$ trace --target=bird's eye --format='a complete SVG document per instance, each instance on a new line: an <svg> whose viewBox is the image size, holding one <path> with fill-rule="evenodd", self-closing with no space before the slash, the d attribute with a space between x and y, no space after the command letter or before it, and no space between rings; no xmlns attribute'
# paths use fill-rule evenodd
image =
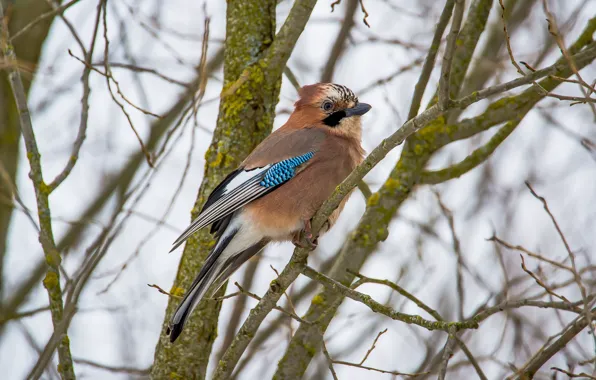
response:
<svg viewBox="0 0 596 380"><path fill-rule="evenodd" d="M329 111L333 108L333 104L331 102L327 101L325 101L322 105L323 110L328 111Z"/></svg>

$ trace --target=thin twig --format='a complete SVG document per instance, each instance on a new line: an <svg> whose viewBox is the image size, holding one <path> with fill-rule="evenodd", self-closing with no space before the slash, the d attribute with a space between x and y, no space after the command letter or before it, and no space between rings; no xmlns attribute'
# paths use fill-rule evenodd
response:
<svg viewBox="0 0 596 380"><path fill-rule="evenodd" d="M548 294L549 294L566 302L570 301L563 296L557 294L552 290L540 279L531 271L525 266L524 256L520 254L521 262L521 266L523 270L535 280L535 282L548 292Z"/></svg>
<svg viewBox="0 0 596 380"><path fill-rule="evenodd" d="M40 22L46 19L62 13L73 5L81 0L72 0L66 3L65 3L60 6L42 14L37 17L19 30L10 37L9 42L11 43L20 36L22 35L32 28Z"/></svg>
<svg viewBox="0 0 596 380"><path fill-rule="evenodd" d="M362 11L364 15L363 18L363 23L369 28L370 28L370 24L368 23L367 19L369 16L369 15L364 5L364 4L363 0L358 0L360 4L361 8Z"/></svg>
<svg viewBox="0 0 596 380"><path fill-rule="evenodd" d="M465 298L463 274L463 265L464 267L463 255L460 242L455 230L455 223L453 214L442 201L438 192L434 192L440 208L448 223L451 234L453 250L456 256L457 261L456 276L457 291L459 299L458 306L458 318L463 321L464 315L464 310Z"/></svg>
<svg viewBox="0 0 596 380"><path fill-rule="evenodd" d="M104 364L98 363L94 361L78 358L74 358L74 363L81 364L100 369L110 372L115 373L134 375L146 376L150 374L150 368L144 369L135 368L131 367L119 366L115 366Z"/></svg>
<svg viewBox="0 0 596 380"><path fill-rule="evenodd" d="M462 350L474 368L478 376L481 380L488 380L487 376L485 375L478 362L463 340L462 341L459 337L455 336L455 339Z"/></svg>
<svg viewBox="0 0 596 380"><path fill-rule="evenodd" d="M63 169L48 186L50 192L54 191L70 174L78 160L81 148L86 137L86 133L88 125L89 105L90 88L89 79L91 70L90 65L94 50L99 26L99 19L97 19L95 24L91 42L88 50L82 47L83 53L85 54L84 61L86 64L83 70L81 81L83 89L83 95L81 101L81 112L78 132L70 156L66 165Z"/></svg>
<svg viewBox="0 0 596 380"><path fill-rule="evenodd" d="M548 25L548 29L550 33L554 38L562 54L566 59L571 69L577 78L577 79L581 86L579 86L584 98L584 103L588 103L596 121L596 106L594 103L593 99L589 98L589 93L584 86L590 88L590 86L584 81L566 47L558 27L554 15L549 11L547 0L542 0L544 11L547 17Z"/></svg>
<svg viewBox="0 0 596 380"><path fill-rule="evenodd" d="M395 283L388 280L382 280L368 277L356 272L348 271L349 272L360 278L362 283L372 283L384 285L389 287L413 302L419 307L428 313L436 319L436 320L441 321L443 320L437 311L433 309L417 298L409 292L404 289Z"/></svg>
<svg viewBox="0 0 596 380"><path fill-rule="evenodd" d="M448 367L448 363L453 354L453 350L456 339L456 332L457 330L455 326L451 326L449 329L449 334L443 350L443 353L441 365L439 368L438 380L444 380L447 372Z"/></svg>
<svg viewBox="0 0 596 380"><path fill-rule="evenodd" d="M514 67L516 68L517 72L523 76L525 74L515 59L513 53L511 46L510 39L508 32L507 25L505 18L505 6L503 0L498 0L501 7L501 17L506 44L507 49L510 60Z"/></svg>
<svg viewBox="0 0 596 380"><path fill-rule="evenodd" d="M406 373L398 371L385 370L377 368L365 366L354 363L344 361L334 360L333 363L343 365L364 369L377 372L399 376L416 377L428 374L428 372L412 373Z"/></svg>
<svg viewBox="0 0 596 380"><path fill-rule="evenodd" d="M128 103L139 110L144 113L148 113L148 111L143 110L135 106L121 93L118 82L115 81L111 73L109 62L109 43L107 21L107 10L106 6L107 0L102 0L103 8L103 34L105 46L104 49L104 64L106 76L106 82L111 98L119 107L126 118L130 127L135 135L143 153L149 166L153 168L154 164L150 153L147 149L141 137L135 127L129 114L122 103L117 99L113 92L110 79L114 80L118 92L123 98ZM158 115L150 114L156 117L160 117Z"/></svg>
<svg viewBox="0 0 596 380"><path fill-rule="evenodd" d="M129 70L136 73L145 73L152 74L168 82L185 88L189 88L189 83L184 82L165 75L154 69L146 67L142 67L137 65L131 64L114 62L110 62L110 68L120 68ZM105 66L105 62L97 62L92 64L92 66Z"/></svg>
<svg viewBox="0 0 596 380"><path fill-rule="evenodd" d="M547 258L542 255L533 252L520 245L513 246L513 245L499 238L495 235L494 235L486 240L492 241L501 245L507 248L507 249L514 250L525 253L529 256L545 262L558 268L566 270L571 272L572 268L568 267L568 266L553 260Z"/></svg>
<svg viewBox="0 0 596 380"><path fill-rule="evenodd" d="M376 344L380 337L388 331L388 329L383 329L385 330L380 331L377 335L368 351L366 353L362 360L360 361L359 365L363 365L364 363L372 352L376 347Z"/></svg>
<svg viewBox="0 0 596 380"><path fill-rule="evenodd" d="M44 306L42 307L41 307L25 311L7 315L0 315L0 324L3 324L9 321L12 321L21 319L36 315L37 314L46 311L50 310L50 306Z"/></svg>
<svg viewBox="0 0 596 380"><path fill-rule="evenodd" d="M298 322L307 324L311 324L310 322L303 319L298 316L295 312L296 311L291 312L284 309L276 305L272 308L274 309L281 312L286 315L290 317ZM233 284L239 289L241 293L246 295L260 302L262 298L255 294L248 291L243 288L236 282Z"/></svg>
<svg viewBox="0 0 596 380"><path fill-rule="evenodd" d="M583 378L592 380L596 380L596 377L588 374L584 372L578 374L556 367L551 367L551 371L552 370L563 373L569 377L567 378Z"/></svg>
<svg viewBox="0 0 596 380"><path fill-rule="evenodd" d="M479 312L471 318L479 323L485 320L491 316L503 311L523 307L534 307L548 309L555 309L578 313L578 314L583 312L579 306L583 305L583 300L572 302L567 301L557 302L538 301L527 299L520 300L516 300L506 301L485 309ZM596 294L592 294L587 298L591 300L596 299Z"/></svg>
<svg viewBox="0 0 596 380"><path fill-rule="evenodd" d="M297 92L299 91L301 87L295 75L288 65L286 66L284 70L284 73L294 88Z"/></svg>
<svg viewBox="0 0 596 380"><path fill-rule="evenodd" d="M325 344L324 339L321 340L322 344L322 350L325 357L327 359L328 367L334 380L338 380L337 374L336 373L333 367L333 361L327 349Z"/></svg>
<svg viewBox="0 0 596 380"><path fill-rule="evenodd" d="M183 296L174 294L171 293L166 291L156 284L147 284L149 287L157 289L159 292L170 297L181 299L183 298Z"/></svg>
<svg viewBox="0 0 596 380"><path fill-rule="evenodd" d="M587 321L593 337L595 350L596 350L596 332L592 323L590 308L587 296L587 292L577 268L575 256L569 244L556 219L552 213L545 198L538 195L532 187L530 183L526 181L525 183L532 195L542 203L545 210L549 216L559 236L565 247L571 262L571 271L577 284L584 301L584 310Z"/></svg>

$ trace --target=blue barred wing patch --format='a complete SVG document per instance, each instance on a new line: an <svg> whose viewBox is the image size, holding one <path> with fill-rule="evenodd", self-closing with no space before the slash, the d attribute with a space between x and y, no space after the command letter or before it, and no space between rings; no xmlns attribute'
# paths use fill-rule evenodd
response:
<svg viewBox="0 0 596 380"><path fill-rule="evenodd" d="M306 154L281 161L270 167L266 172L264 177L260 183L261 186L268 188L277 186L291 179L295 174L295 169L309 160L314 156L314 152L308 152Z"/></svg>

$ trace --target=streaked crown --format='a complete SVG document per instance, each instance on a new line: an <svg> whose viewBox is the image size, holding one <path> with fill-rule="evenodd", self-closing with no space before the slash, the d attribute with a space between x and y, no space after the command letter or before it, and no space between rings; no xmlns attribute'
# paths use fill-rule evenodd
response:
<svg viewBox="0 0 596 380"><path fill-rule="evenodd" d="M355 95L352 90L351 90L345 86L337 84L331 83L326 83L322 85L324 93L327 98L332 99L337 102L351 103L358 104L358 99Z"/></svg>
<svg viewBox="0 0 596 380"><path fill-rule="evenodd" d="M333 83L315 83L317 84L307 85L302 87L299 92L300 99L296 102L295 106L298 107L309 104L313 105L318 104L322 99L327 99L335 103L343 104L348 107L358 103L358 99L353 92L353 91L345 86Z"/></svg>

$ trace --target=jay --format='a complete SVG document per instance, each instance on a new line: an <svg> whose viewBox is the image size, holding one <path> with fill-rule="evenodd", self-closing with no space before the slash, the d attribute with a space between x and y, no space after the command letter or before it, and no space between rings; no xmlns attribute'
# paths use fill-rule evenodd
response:
<svg viewBox="0 0 596 380"><path fill-rule="evenodd" d="M180 246L196 231L209 225L217 240L202 268L173 315L167 332L173 343L179 336L188 317L203 298L216 292L241 265L271 242L293 241L297 245L303 236L313 249L317 240L312 240L310 220L334 190L363 160L364 152L361 146L361 117L371 109L370 105L360 102L351 90L344 86L330 83L319 83L302 87L294 111L285 124L262 141L243 162L218 185L209 196L199 215L173 244L173 250ZM347 196L329 219L327 229L333 225L347 200Z"/></svg>

